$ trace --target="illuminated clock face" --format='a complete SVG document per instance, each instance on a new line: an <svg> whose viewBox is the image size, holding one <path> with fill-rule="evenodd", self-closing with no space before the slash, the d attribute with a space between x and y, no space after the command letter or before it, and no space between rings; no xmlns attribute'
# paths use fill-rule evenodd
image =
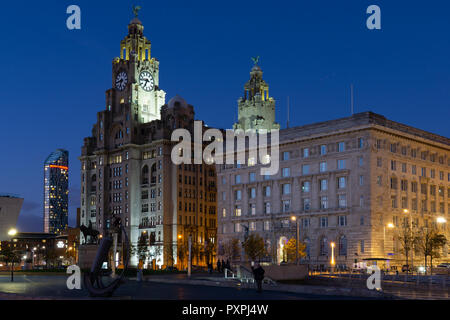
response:
<svg viewBox="0 0 450 320"><path fill-rule="evenodd" d="M150 72L148 71L144 71L140 73L139 78L139 83L143 90L144 89L145 91L149 91L153 90L154 86L154 80Z"/></svg>
<svg viewBox="0 0 450 320"><path fill-rule="evenodd" d="M116 77L115 84L117 89L121 91L124 90L128 81L128 77L126 73L127 72L121 71Z"/></svg>

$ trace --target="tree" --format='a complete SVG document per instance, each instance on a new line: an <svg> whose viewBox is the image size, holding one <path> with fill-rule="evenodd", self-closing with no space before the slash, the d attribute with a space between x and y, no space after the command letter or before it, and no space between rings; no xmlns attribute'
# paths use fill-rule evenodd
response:
<svg viewBox="0 0 450 320"><path fill-rule="evenodd" d="M184 244L180 244L177 249L178 263L180 269L182 269L184 268L184 264L186 256L186 248Z"/></svg>
<svg viewBox="0 0 450 320"><path fill-rule="evenodd" d="M411 252L414 242L414 237L412 234L412 230L409 225L405 223L401 229L399 234L398 239L402 246L401 253L405 254L405 264L408 265L408 261L409 253Z"/></svg>
<svg viewBox="0 0 450 320"><path fill-rule="evenodd" d="M139 261L141 261L144 263L149 255L148 245L149 243L148 233L144 233L138 238L138 242L136 246L133 246L132 250L132 254L138 256Z"/></svg>
<svg viewBox="0 0 450 320"><path fill-rule="evenodd" d="M211 241L205 241L204 251L206 258L206 263L212 263L212 257L214 256L216 248L215 244Z"/></svg>
<svg viewBox="0 0 450 320"><path fill-rule="evenodd" d="M284 254L287 258L287 262L295 262L297 257L296 252L297 247L296 240L297 239L291 238L286 244L283 249L284 250ZM298 251L298 257L299 259L306 256L306 246L303 242L299 242Z"/></svg>
<svg viewBox="0 0 450 320"><path fill-rule="evenodd" d="M243 244L243 248L244 248L246 254L252 261L259 260L266 255L266 250L264 240L259 234L251 234L246 240Z"/></svg>
<svg viewBox="0 0 450 320"><path fill-rule="evenodd" d="M421 230L415 240L415 244L418 251L424 256L425 270L427 269L427 257L430 257L431 273L432 275L433 262L433 258L440 258L440 251L442 247L446 244L447 240L443 234L439 234L435 228L429 228L423 227Z"/></svg>
<svg viewBox="0 0 450 320"><path fill-rule="evenodd" d="M7 265L12 262L16 262L14 263L20 262L20 258L18 254L8 245L5 245L1 247L0 253L0 257L1 261L5 262Z"/></svg>
<svg viewBox="0 0 450 320"><path fill-rule="evenodd" d="M233 261L240 259L241 252L239 240L235 238L232 238L225 243L223 247L225 256L230 260Z"/></svg>
<svg viewBox="0 0 450 320"><path fill-rule="evenodd" d="M56 259L57 261L58 255L55 248L53 247L47 247L44 254L44 257L46 264L47 269L50 266L54 266Z"/></svg>

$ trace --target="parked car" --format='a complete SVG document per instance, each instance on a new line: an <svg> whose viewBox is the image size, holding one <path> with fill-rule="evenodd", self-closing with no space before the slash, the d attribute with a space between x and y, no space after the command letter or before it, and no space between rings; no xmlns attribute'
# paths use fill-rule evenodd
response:
<svg viewBox="0 0 450 320"><path fill-rule="evenodd" d="M450 269L450 263L442 263L438 265L437 268L446 268Z"/></svg>

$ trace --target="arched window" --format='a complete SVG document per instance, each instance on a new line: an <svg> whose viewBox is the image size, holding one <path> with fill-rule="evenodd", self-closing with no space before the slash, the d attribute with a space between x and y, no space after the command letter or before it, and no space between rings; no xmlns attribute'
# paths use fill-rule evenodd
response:
<svg viewBox="0 0 450 320"><path fill-rule="evenodd" d="M142 174L141 178L142 180L142 184L148 184L148 176L149 170L147 165L145 165L142 169Z"/></svg>
<svg viewBox="0 0 450 320"><path fill-rule="evenodd" d="M156 163L154 163L151 167L151 184L155 184L156 182Z"/></svg>
<svg viewBox="0 0 450 320"><path fill-rule="evenodd" d="M329 255L328 254L328 241L326 237L322 237L320 240L320 255L323 256Z"/></svg>
<svg viewBox="0 0 450 320"><path fill-rule="evenodd" d="M347 254L347 239L345 235L342 235L339 239L339 255L342 256L346 256Z"/></svg>
<svg viewBox="0 0 450 320"><path fill-rule="evenodd" d="M96 182L96 175L94 174L91 179L91 182Z"/></svg>

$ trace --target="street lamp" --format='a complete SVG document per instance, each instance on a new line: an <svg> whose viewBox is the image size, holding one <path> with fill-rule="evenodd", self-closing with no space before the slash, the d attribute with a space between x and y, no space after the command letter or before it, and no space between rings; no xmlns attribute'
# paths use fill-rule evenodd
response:
<svg viewBox="0 0 450 320"><path fill-rule="evenodd" d="M441 223L446 223L447 222L446 218L442 217L439 217L436 219L437 223L443 224Z"/></svg>
<svg viewBox="0 0 450 320"><path fill-rule="evenodd" d="M332 251L331 252L331 260L332 272L333 274L335 264L334 253L335 243L333 242L330 243Z"/></svg>
<svg viewBox="0 0 450 320"><path fill-rule="evenodd" d="M296 216L292 216L291 219L291 220L296 222L296 263L298 266L299 262L299 225L298 220Z"/></svg>
<svg viewBox="0 0 450 320"><path fill-rule="evenodd" d="M14 261L15 257L14 255L14 251L15 250L11 249L11 254L12 259L11 264L11 282L15 281L14 280ZM13 241L12 237L13 238L17 233L17 229L13 228L12 228L8 231L8 235L11 237L10 248L11 248L11 245Z"/></svg>

